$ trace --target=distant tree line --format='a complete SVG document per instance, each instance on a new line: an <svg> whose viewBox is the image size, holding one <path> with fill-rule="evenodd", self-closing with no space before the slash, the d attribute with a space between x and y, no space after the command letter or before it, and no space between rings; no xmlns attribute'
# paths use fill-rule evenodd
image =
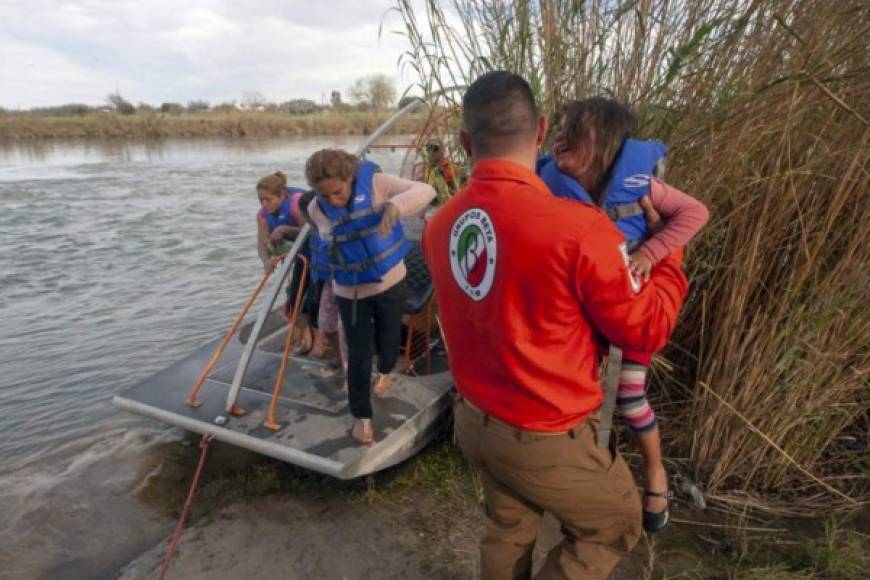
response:
<svg viewBox="0 0 870 580"><path fill-rule="evenodd" d="M82 116L98 113L113 113L122 115L145 114L160 114L176 115L200 113L227 113L237 111L256 111L294 115L303 115L332 110L340 112L363 111L382 111L392 108L396 102L396 90L392 81L384 75L371 75L357 80L347 89L348 103L342 99L342 93L337 90L331 91L328 103L319 104L311 99L298 98L282 102L269 102L264 95L255 91L245 91L239 101L233 100L213 105L204 100L191 100L186 103L174 102L164 102L156 106L142 102L134 105L117 90L106 95L103 105L94 106L78 103L70 103L57 106L32 108L26 111L16 111L0 108L0 115L24 112L38 116L55 116L59 117ZM398 108L402 107L415 97L404 96L398 101Z"/></svg>

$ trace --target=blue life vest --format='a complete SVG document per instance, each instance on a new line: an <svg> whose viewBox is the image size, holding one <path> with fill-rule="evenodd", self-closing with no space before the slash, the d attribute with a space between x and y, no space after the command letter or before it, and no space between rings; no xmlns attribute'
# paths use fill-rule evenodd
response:
<svg viewBox="0 0 870 580"><path fill-rule="evenodd" d="M293 217L293 210L294 206L298 207L299 200L305 191L304 189L293 187L286 187L287 195L277 211L273 213L268 211L265 215L270 234L276 228L280 226L300 226ZM290 239L294 239L289 236L284 236Z"/></svg>
<svg viewBox="0 0 870 580"><path fill-rule="evenodd" d="M668 148L660 142L627 139L622 146L611 171L611 176L601 200L600 205L632 245L636 245L644 241L648 236L647 225L644 213L638 202L641 197L649 194L651 178L655 174L658 163L665 157ZM561 171L552 155L547 155L537 161L537 173L554 195L593 204L593 200L589 194L577 180Z"/></svg>
<svg viewBox="0 0 870 580"><path fill-rule="evenodd" d="M410 247L405 238L402 225L398 221L392 231L385 237L381 237L378 231L383 215L372 208L372 191L373 177L379 170L378 165L363 159L359 165L353 182L349 207L336 208L318 196L317 201L321 210L331 223L333 235L329 241L328 260L337 284L346 285L380 282L384 274L401 262Z"/></svg>

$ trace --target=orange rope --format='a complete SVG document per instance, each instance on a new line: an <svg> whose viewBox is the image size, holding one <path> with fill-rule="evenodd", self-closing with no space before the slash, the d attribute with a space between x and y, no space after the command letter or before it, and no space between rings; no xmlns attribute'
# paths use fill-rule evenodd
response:
<svg viewBox="0 0 870 580"><path fill-rule="evenodd" d="M301 302L305 287L305 283L300 283L296 297L290 323L288 329L287 337L277 378L275 384L266 422L263 424L269 429L275 431L280 430L280 426L275 420L275 413L280 392L283 385L285 373L292 345L292 338L297 318L301 308ZM303 264L301 280L306 280L308 268L308 261L305 257L300 255L298 259L302 260Z"/></svg>
<svg viewBox="0 0 870 580"><path fill-rule="evenodd" d="M263 276L229 330L223 339L217 350L206 365L186 400L187 404L194 407L198 407L201 403L196 398L206 379L219 360L242 321L258 295L266 283L272 272L267 272Z"/></svg>
<svg viewBox="0 0 870 580"><path fill-rule="evenodd" d="M179 521L175 530L159 573L158 580L164 580L169 568L188 513L194 498L210 443L214 435L204 435L200 442L201 453L197 467L183 507L179 517Z"/></svg>

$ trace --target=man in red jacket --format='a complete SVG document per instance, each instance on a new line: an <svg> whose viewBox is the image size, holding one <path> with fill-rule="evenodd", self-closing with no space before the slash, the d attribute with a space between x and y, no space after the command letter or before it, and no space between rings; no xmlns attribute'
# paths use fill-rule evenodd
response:
<svg viewBox="0 0 870 580"><path fill-rule="evenodd" d="M535 160L546 131L546 120L539 115L530 87L520 76L497 70L479 77L466 92L460 140L473 161L470 183L438 211L423 233L424 254L433 276L451 369L460 396L454 408L457 439L465 457L479 469L486 499L486 533L480 549L483 578L528 578L531 574L531 556L541 516L547 510L561 521L565 540L551 552L537 578L606 578L621 557L635 545L641 532L641 505L631 474L614 449L595 445L603 393L598 374L600 338L637 350L656 351L666 345L688 286L676 255L661 261L642 290L628 271L624 239L603 211L588 205L554 197L534 172Z"/></svg>

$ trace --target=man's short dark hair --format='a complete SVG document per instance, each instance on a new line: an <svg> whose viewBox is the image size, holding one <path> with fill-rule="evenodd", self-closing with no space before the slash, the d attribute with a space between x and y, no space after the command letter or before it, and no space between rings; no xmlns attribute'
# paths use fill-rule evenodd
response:
<svg viewBox="0 0 870 580"><path fill-rule="evenodd" d="M495 154L508 150L522 138L535 134L539 114L533 93L527 81L518 75L507 71L491 71L477 78L468 88L463 98L463 128L470 138L475 154Z"/></svg>

